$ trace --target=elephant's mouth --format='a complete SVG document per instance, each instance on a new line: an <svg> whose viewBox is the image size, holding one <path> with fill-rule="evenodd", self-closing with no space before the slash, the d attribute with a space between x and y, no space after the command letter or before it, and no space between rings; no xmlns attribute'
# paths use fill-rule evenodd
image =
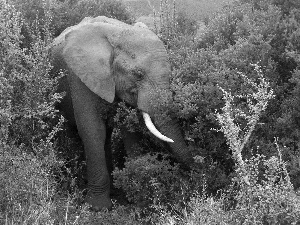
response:
<svg viewBox="0 0 300 225"><path fill-rule="evenodd" d="M174 141L171 139L165 136L158 131L155 126L151 120L151 119L148 113L142 112L145 123L150 132L158 138L164 141L173 143Z"/></svg>

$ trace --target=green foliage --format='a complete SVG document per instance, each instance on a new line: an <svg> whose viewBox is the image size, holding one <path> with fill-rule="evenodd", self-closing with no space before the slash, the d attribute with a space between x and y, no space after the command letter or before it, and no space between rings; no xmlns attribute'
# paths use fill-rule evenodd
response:
<svg viewBox="0 0 300 225"><path fill-rule="evenodd" d="M52 128L52 126L49 120L54 119L56 115L54 108L54 104L62 97L59 95L54 93L57 83L57 79L52 78L49 73L52 67L48 58L46 48L50 42L50 34L42 40L38 29L32 28L37 32L31 34L32 39L34 42L26 52L19 49L20 53L20 61L18 65L18 72L15 77L10 75L10 76L14 89L12 97L12 112L14 115L14 121L10 128L11 139L13 140L31 147L41 139L47 137Z"/></svg>
<svg viewBox="0 0 300 225"><path fill-rule="evenodd" d="M251 4L254 9L261 9L266 7L271 4L275 5L280 8L280 10L283 16L287 15L294 9L298 9L300 8L300 4L299 1L295 0L241 0L242 3L247 3Z"/></svg>
<svg viewBox="0 0 300 225"><path fill-rule="evenodd" d="M50 79L48 73L51 68L47 55L46 47L50 42L50 34L46 32L48 28L44 25L45 33L49 36L42 40L38 27L32 27L31 37L36 43L31 45L31 49L21 49L22 37L21 32L21 28L24 24L19 13L17 13L14 7L2 1L1 4L1 14L2 18L0 26L5 36L1 42L1 77L4 81L3 85L7 92L4 92L1 107L6 105L3 111L9 110L10 119L14 121L9 124L9 131L10 141L16 141L32 147L35 142L35 138L39 139L48 135L52 128L46 123L45 118L54 118L54 104L59 97L54 92L56 80ZM4 124L8 124L4 120ZM6 112L6 119L8 117Z"/></svg>
<svg viewBox="0 0 300 225"><path fill-rule="evenodd" d="M224 89L231 91L233 96L246 95L249 91L242 78L241 72L247 77L255 81L259 78L252 64L258 64L276 96L269 104L265 112L261 117L261 122L254 131L244 150L246 155L257 151L268 156L273 155L276 151L272 146L273 137L279 137L279 142L291 149L284 153L284 157L292 157L291 162L296 160L298 156L297 144L299 136L297 121L298 116L297 89L289 79L295 74L293 80L297 80L298 71L292 72L297 68L298 50L298 14L296 8L287 17L283 17L279 8L271 4L266 5L258 9L253 8L251 4L242 4L238 2L223 9L211 18L208 22L205 32L200 35L199 39L193 40L186 38L178 38L168 41L170 59L173 70L171 81L171 87L174 93L174 102L170 104L169 108L177 117L181 118L186 137L192 145L196 145L206 163L213 161L219 164L218 168L228 175L232 170L232 163L228 160L230 155L223 135L210 129L218 127L214 115L215 111L223 107L221 91L217 89L218 85ZM239 103L245 104L246 98L238 99L235 105ZM295 162L292 166L295 174L297 170Z"/></svg>
<svg viewBox="0 0 300 225"><path fill-rule="evenodd" d="M58 36L66 27L72 26L79 23L82 19L86 17L90 17L105 16L117 19L129 24L133 23L134 19L127 8L121 1L117 0L77 0L75 1L65 1L61 3L57 1L53 7L53 11L54 19L55 23L53 23L53 30L54 36Z"/></svg>
<svg viewBox="0 0 300 225"><path fill-rule="evenodd" d="M243 177L245 182L249 185L249 178L247 175L247 171L244 167L244 163L242 157L242 152L245 146L249 141L250 137L256 126L259 120L260 115L266 108L269 100L273 98L273 90L269 90L270 88L269 83L265 81L262 72L258 66L256 65L255 71L259 74L259 84L255 83L243 75L241 74L245 80L246 85L250 86L246 95L237 95L236 97L245 99L246 103L241 106L239 105L234 105L234 99L232 95L226 91L221 88L223 92L225 103L225 105L222 109L222 113L217 113L216 116L218 121L225 136L230 149L232 152L232 156L236 163L237 171ZM241 124L245 124L242 128Z"/></svg>
<svg viewBox="0 0 300 225"><path fill-rule="evenodd" d="M122 102L118 104L118 106L116 114L114 118L114 121L119 128L126 127L129 131L133 132L137 130L138 130L139 122L138 114L137 113L137 109L129 107L123 102Z"/></svg>
<svg viewBox="0 0 300 225"><path fill-rule="evenodd" d="M53 138L61 126L62 120L58 123L49 123L54 120L55 114L54 105L60 97L54 93L56 80L49 77L48 73L51 68L47 55L46 47L50 42L50 38L49 30L46 24L42 27L32 26L31 39L35 41L30 45L30 49L21 49L22 41L21 28L25 24L22 20L20 13L17 13L16 9L5 1L0 1L0 16L1 14L0 26L2 37L0 42L1 48L1 58L0 62L1 66L1 87L0 124L1 132L0 153L1 169L0 167L1 205L1 218L6 218L7 223L47 223L53 221L50 217L53 207L53 203L50 199L53 197L56 185L50 171L60 165L54 154L54 149ZM44 29L44 37L42 40L39 28Z"/></svg>
<svg viewBox="0 0 300 225"><path fill-rule="evenodd" d="M260 83L257 84L242 75L245 80L246 87L248 86L246 95L238 95L235 97L244 98L246 103L235 101L229 93L222 89L224 93L225 106L222 109L223 112L216 115L226 139L236 163L236 172L233 176L232 183L220 199L203 195L198 196L191 200L190 204L183 215L176 217L165 211L161 211L160 224L263 224L296 224L300 219L299 212L300 208L300 198L295 192L288 173L285 162L282 159L282 155L276 142L279 157L273 156L268 159L264 156L259 155L244 161L242 157L242 151L245 145L248 144L250 136L257 124L262 111L265 110L268 102L273 96L269 84L262 76L262 71L256 66L255 70L259 76Z"/></svg>
<svg viewBox="0 0 300 225"><path fill-rule="evenodd" d="M54 197L57 185L51 172L54 168L54 166L60 166L61 163L56 159L53 149L50 143L41 143L38 147L52 152L46 156L38 157L32 154L28 154L24 149L12 147L0 144L0 214L0 218L6 218L6 224L54 224L54 218L50 215L54 213L55 208L52 199Z"/></svg>
<svg viewBox="0 0 300 225"><path fill-rule="evenodd" d="M78 224L83 225L98 224L103 224L108 225L112 224L117 225L134 225L143 224L144 220L141 217L142 211L139 209L129 209L129 207L116 205L111 211L103 211L95 213L90 211L87 206L83 206L81 209L75 210L70 210L71 212L67 212L65 220L60 220L61 224ZM70 208L73 208L73 205L70 205Z"/></svg>
<svg viewBox="0 0 300 225"><path fill-rule="evenodd" d="M179 12L176 17L177 33L180 33L184 35L195 35L197 28L197 21L193 19L188 17L186 13L182 12Z"/></svg>
<svg viewBox="0 0 300 225"><path fill-rule="evenodd" d="M184 186L187 184L180 172L178 165L171 166L169 160L165 159L164 157L160 160L157 159L158 155L153 155L147 154L135 159L127 159L124 169L116 169L113 173L115 186L124 190L129 201L133 202L141 206L158 205L156 204L176 203L183 202L184 198L188 197L189 190Z"/></svg>
<svg viewBox="0 0 300 225"><path fill-rule="evenodd" d="M162 40L167 44L175 39L182 36L191 38L191 36L195 35L198 27L197 22L194 18L188 16L186 12L182 10L178 12L176 11L177 9L176 1L168 0L160 0L160 6L158 11L154 10L153 12L155 31Z"/></svg>
<svg viewBox="0 0 300 225"><path fill-rule="evenodd" d="M213 162L216 169L226 175L237 176L232 169L233 163L229 161L230 155L226 142L231 146L245 146L243 153L245 159L257 151L269 158L277 152L271 141L277 135L280 143L287 143L282 157L288 159L286 168L292 168L294 184L299 174L299 165L297 161L300 155L294 153L297 151L299 134L297 122L298 93L298 87L291 84L291 82L297 83L299 73L298 69L292 72L299 65L298 46L298 15L297 10L292 10L288 16L283 17L281 9L271 4L265 4L255 8L252 4L236 2L233 6L228 6L218 13L208 21L206 30L196 42L186 38L178 38L168 41L169 51L173 70L171 87L174 93L173 97L174 101L169 104L169 110L183 121L185 134L191 145L196 145L200 156L204 159L202 163L204 168ZM283 182L277 186L273 184L274 193L278 192L283 195L274 195L267 192L261 195L268 199L258 207L261 211L257 210L252 214L248 212L243 213L242 209L246 208L253 209L252 205L244 202L235 210L230 210L231 216L225 212L221 213L226 224L237 224L245 222L249 219L249 224L256 220L262 223L266 221L279 223L285 220L289 223L297 221L298 207L299 203L290 182ZM257 112L257 106L270 99L265 95L255 94L258 99L254 100L250 115L241 113L248 119L237 118L233 119L244 135L249 131L250 119L252 123L252 136L248 135L244 143L238 141L242 136L234 126L230 126L230 121L224 121L226 134L234 134L237 139L230 135L224 136L215 132L217 125L214 115L223 105L220 92L218 86L230 91L234 97L243 97L230 102L231 108L226 108L226 113L231 116L239 114L245 110L249 101L249 97L253 92L245 80L258 81L260 76L253 68L252 64L258 64L264 77L276 94L276 98L269 102L265 113ZM271 179L272 175L261 167L256 167L260 174L255 181L259 185L263 178L262 173ZM208 192L214 190L212 173L204 169L207 176ZM173 109L183 109L183 107L176 107L178 97L185 107L185 111ZM195 221L205 221L203 216L199 215L191 224ZM245 199L252 197L246 195L248 192L240 189L240 193L245 195ZM198 205L192 211L201 210L204 206ZM260 190L267 189L269 184L264 183ZM253 193L252 187L244 186L249 192ZM246 164L240 156L241 168ZM180 223L173 216L173 224ZM258 115L260 115L262 123L258 123ZM283 168L281 164L276 164L278 168ZM181 224L189 224L185 219ZM248 182L255 178L247 178ZM224 182L223 187L229 183ZM248 219L246 213L251 215ZM285 206L280 209L280 204ZM164 107L166 101L162 101ZM229 144L231 139L233 145ZM293 75L293 80L289 80ZM253 125L257 125L256 130ZM244 173L248 171L244 168ZM215 199L220 205L219 200ZM294 107L293 111L289 110ZM292 199L296 199L293 203Z"/></svg>
<svg viewBox="0 0 300 225"><path fill-rule="evenodd" d="M1 126L0 135L1 141L6 141L8 137L8 130L11 123L12 118L13 120L13 115L11 111L12 103L13 86L13 82L18 72L18 64L20 64L21 58L20 56L22 53L18 47L21 41L20 26L22 23L20 16L13 7L7 4L3 0L0 3L0 8L2 13L0 14L1 20L0 26L1 32L1 40L0 62L1 66L0 77L0 122Z"/></svg>
<svg viewBox="0 0 300 225"><path fill-rule="evenodd" d="M70 0L63 1L57 0L32 0L28 1L16 0L9 0L10 4L13 4L18 11L21 12L22 16L26 22L30 27L24 26L22 28L22 32L26 39L24 40L26 48L29 43L33 42L29 33L31 29L31 25L36 23L36 19L41 27L50 22L49 27L54 37L58 36L62 31L68 27L79 23L83 18L88 17L105 16L118 19L127 23L132 23L134 20L130 13L127 9L125 5L120 1L110 0L78 0L74 1ZM51 22L47 16L51 13L52 17Z"/></svg>
<svg viewBox="0 0 300 225"><path fill-rule="evenodd" d="M175 216L171 213L167 211L162 210L160 213L159 218L156 222L156 224L165 225L186 225L201 224L205 225L214 224L220 224L225 225L230 224L229 213L224 210L224 198L217 199L205 195L201 196L197 196L191 199L187 207L184 211L183 216Z"/></svg>
<svg viewBox="0 0 300 225"><path fill-rule="evenodd" d="M272 157L268 159L260 154L245 161L245 167L249 174L250 186L237 180L231 184L229 189L218 198L208 196L205 194L197 196L191 199L183 215L177 216L165 210L161 210L157 224L201 224L205 225L212 224L273 224L297 224L300 220L300 197L294 191L288 175L285 163L281 160L281 155Z"/></svg>
<svg viewBox="0 0 300 225"><path fill-rule="evenodd" d="M224 6L233 2L235 0L175 0L176 7L176 11L186 13L190 19L193 19L198 21L202 20L206 18L215 12L219 10ZM131 10L137 17L142 16L147 16L153 13L154 10L159 11L161 7L161 2L166 0L125 0L124 2ZM169 0L169 2L173 2L173 0Z"/></svg>
<svg viewBox="0 0 300 225"><path fill-rule="evenodd" d="M256 69L260 77L260 84L256 84L252 81L248 79L244 81L255 90L249 91L246 96L236 96L246 98L247 106L241 105L234 105L233 98L230 94L223 90L225 103L222 114L217 114L217 118L221 126L221 131L223 132L232 151L233 157L236 162L236 172L240 175L237 179L237 182L240 186L235 194L234 189L234 185L232 191L237 204L234 208L234 217L231 219L236 223L249 224L266 222L270 224L286 222L295 224L299 219L299 204L300 198L295 193L285 164L282 160L282 156L278 144L279 158L273 155L269 160L262 156L253 157L245 162L242 160L242 150L249 141L250 136L258 122L262 111L265 110L268 102L273 96L272 90L269 90L269 85L262 76L262 72L257 66ZM243 123L239 118L242 118L247 121ZM249 110L245 111L246 107Z"/></svg>
<svg viewBox="0 0 300 225"><path fill-rule="evenodd" d="M219 12L208 22L207 27L207 32L203 34L202 43L207 46L208 45L212 45L214 49L219 50L224 49L229 47L229 45L234 45L238 39L243 38L248 38L254 36L258 36L262 35L264 41L268 41L275 35L277 23L280 19L280 11L276 6L270 5L264 10L254 10L250 4L238 4L225 8Z"/></svg>
<svg viewBox="0 0 300 225"><path fill-rule="evenodd" d="M77 4L78 8L80 8L81 12L87 16L95 17L101 15L101 16L105 16L117 19L128 23L133 23L132 18L129 12L125 6L122 2L123 1L103 0L95 0L87 1L79 0ZM81 17L83 16L82 14Z"/></svg>
<svg viewBox="0 0 300 225"><path fill-rule="evenodd" d="M250 182L249 186L244 185L236 192L235 199L237 204L234 210L235 212L234 221L238 223L249 224L257 223L276 224L296 224L296 222L300 220L300 198L295 193L288 174L285 163L281 160L281 154L279 151L279 157L274 156L269 159L267 159L263 156L258 155L246 161L246 170L250 172L249 178ZM263 170L264 174L261 174L261 170Z"/></svg>

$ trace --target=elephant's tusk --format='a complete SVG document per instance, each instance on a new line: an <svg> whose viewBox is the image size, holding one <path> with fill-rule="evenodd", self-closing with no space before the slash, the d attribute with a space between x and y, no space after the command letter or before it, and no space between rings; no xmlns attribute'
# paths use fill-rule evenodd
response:
<svg viewBox="0 0 300 225"><path fill-rule="evenodd" d="M156 136L158 138L164 141L173 143L174 141L171 139L165 136L158 131L152 122L150 117L148 113L142 112L144 120L145 120L145 123L150 132Z"/></svg>

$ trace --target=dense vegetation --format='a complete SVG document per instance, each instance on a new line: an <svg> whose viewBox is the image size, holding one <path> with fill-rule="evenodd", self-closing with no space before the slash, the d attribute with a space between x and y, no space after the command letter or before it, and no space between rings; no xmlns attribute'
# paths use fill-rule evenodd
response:
<svg viewBox="0 0 300 225"><path fill-rule="evenodd" d="M225 5L230 3L235 0L176 0L176 10L187 14L188 18L192 18L196 20L202 20L204 19L214 12L220 9ZM125 5L129 6L133 10L131 10L137 17L142 16L147 16L153 14L153 9L159 12L162 2L168 2L172 4L173 0L164 1L158 0L124 0Z"/></svg>
<svg viewBox="0 0 300 225"><path fill-rule="evenodd" d="M139 224L143 223L166 224L300 224L300 197L297 193L300 183L300 121L300 4L298 0L241 0L227 6L206 20L206 29L196 37L197 23L174 9L171 1L161 0L159 35L166 45L172 66L171 86L173 93L172 103L162 92L158 102L153 103L159 114L176 116L180 121L187 142L195 157L195 163L191 171L183 170L168 153L166 147L152 138L141 124L138 112L123 103L118 104L114 121L116 127L126 124L129 128L143 133L144 143L137 147L137 157L123 160L122 146L117 128L113 132L114 184L126 196L127 200L117 196L114 208L111 212L92 213L82 201L85 168L82 153L77 140L70 139L65 136L67 127L54 106L62 95L55 93L58 77L52 77L48 53L48 47L54 37L67 27L77 23L86 16L106 15L129 23L134 23L134 17L121 1L101 0L0 0L0 192L0 222L4 224Z"/></svg>

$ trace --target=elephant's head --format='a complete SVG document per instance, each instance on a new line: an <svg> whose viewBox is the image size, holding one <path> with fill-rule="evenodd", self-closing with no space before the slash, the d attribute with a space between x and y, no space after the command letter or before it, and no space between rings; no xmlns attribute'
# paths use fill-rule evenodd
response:
<svg viewBox="0 0 300 225"><path fill-rule="evenodd" d="M156 129L150 119L149 114L153 115L153 111L151 107L150 92L156 88L167 90L169 89L169 77L171 70L166 50L162 41L151 31L145 25L138 23L133 26L124 23L114 19L101 16L94 18L86 18L79 24L66 29L61 35L54 40L52 50L56 64L60 64L62 68L66 67L70 73L75 73L89 89L108 102L113 102L116 96L134 106L137 106L143 113L147 126L153 134L162 139L172 143L171 137L176 143L170 144L178 158L185 162L188 157L187 148L181 135L177 124L164 124L158 125L159 129L170 138L163 135Z"/></svg>

